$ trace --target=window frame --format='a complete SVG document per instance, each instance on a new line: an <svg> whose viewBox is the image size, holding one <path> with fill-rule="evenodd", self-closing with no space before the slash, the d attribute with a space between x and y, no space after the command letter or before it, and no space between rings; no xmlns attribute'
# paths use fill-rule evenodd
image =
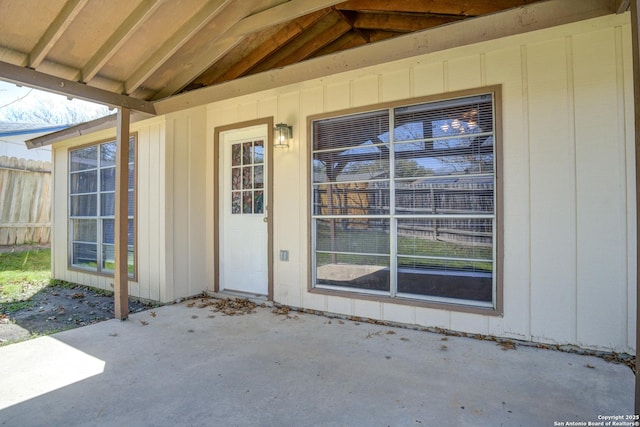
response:
<svg viewBox="0 0 640 427"><path fill-rule="evenodd" d="M441 309L494 316L503 316L503 223L502 134L502 85L494 85L470 89L359 107L307 116L307 137L308 149L306 166L308 170L307 176L308 242L308 280L307 291L316 294L343 297L387 303ZM390 133L394 126L394 109L420 104L472 97L491 93L493 104L494 147L493 180L494 185L493 226L493 242L492 300L490 304L477 303L467 300L457 301L451 298L426 297L415 295L408 296L394 291L374 291L340 286L316 285L316 258L317 246L314 221L321 219L323 215L314 215L314 170L313 166L314 154L314 122L321 120L338 118L384 110L388 110L390 119L389 129ZM390 245L389 262L395 264L394 258L398 258L397 239L397 230L394 230L395 242ZM383 217L389 219L393 224L394 212ZM389 270L391 274L397 274L397 264ZM390 176L388 183L392 184L397 177ZM392 173L391 167L387 168Z"/></svg>
<svg viewBox="0 0 640 427"><path fill-rule="evenodd" d="M98 200L96 204L96 216L72 216L71 200L72 196L72 156L72 152L96 146L98 161L100 157L100 147L107 143L116 143L114 137L102 140L88 143L69 148L67 152L67 213L66 217L67 225L67 240L68 244L67 257L67 268L72 271L90 274L105 277L114 277L114 270L103 269L101 257L104 245L113 245L104 242L102 222L106 219L115 219L115 215L102 215L100 211L101 205L100 194L116 193L114 192L100 189L101 177L100 171L106 168L99 166L92 170L97 170L96 196ZM74 232L72 224L73 219L93 219L97 222L96 233L97 260L95 268L87 267L77 264L73 264L73 256ZM137 282L138 276L138 242L137 238L138 188L138 136L136 131L129 134L129 142L134 148L132 161L128 165L133 164L133 215L128 215L128 220L133 220L133 244L127 246L133 246L133 271L128 276L128 281Z"/></svg>

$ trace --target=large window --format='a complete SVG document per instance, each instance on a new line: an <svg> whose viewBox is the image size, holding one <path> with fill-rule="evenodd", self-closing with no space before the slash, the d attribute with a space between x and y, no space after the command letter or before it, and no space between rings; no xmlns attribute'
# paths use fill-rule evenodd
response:
<svg viewBox="0 0 640 427"><path fill-rule="evenodd" d="M115 187L116 141L110 141L77 149L70 151L69 162L69 246L70 266L99 273L113 274L115 254L114 248L115 228ZM128 192L128 269L130 278L135 276L134 230L135 194L135 169L134 165L135 153L135 140L132 136L129 141L129 156L128 167L129 171Z"/></svg>
<svg viewBox="0 0 640 427"><path fill-rule="evenodd" d="M497 193L496 189L497 141L495 128L497 88L448 99L385 108L354 114L311 119L312 139L312 244L313 288L356 292L390 298L491 308L496 308L497 286Z"/></svg>

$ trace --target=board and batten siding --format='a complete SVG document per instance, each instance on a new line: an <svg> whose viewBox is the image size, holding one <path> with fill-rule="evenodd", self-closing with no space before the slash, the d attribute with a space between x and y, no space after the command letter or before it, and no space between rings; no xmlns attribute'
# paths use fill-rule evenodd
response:
<svg viewBox="0 0 640 427"><path fill-rule="evenodd" d="M293 144L287 149L274 149L274 193L272 197L275 254L284 249L289 250L289 262L274 261L274 300L280 303L325 312L555 344L573 344L588 348L635 352L635 213L633 95L629 16L625 15L609 16L385 64L208 105L207 110L207 218L213 218L213 137L213 128L268 116L293 126ZM308 162L309 138L305 122L309 115L496 84L502 85L504 269L504 316L498 317L308 293ZM214 226L209 220L206 231L208 259L214 251ZM208 282L213 283L213 269L207 270Z"/></svg>
<svg viewBox="0 0 640 427"><path fill-rule="evenodd" d="M273 222L273 299L281 304L334 313L464 332L630 353L635 353L636 237L634 138L630 19L628 14L612 15L401 60L214 103L131 125L138 136L137 236L138 278L130 284L131 294L146 299L168 301L213 289L215 278L214 178L219 169L214 163L214 128L266 117L293 125L293 142L288 149L273 149L273 189L268 210ZM309 293L309 137L305 123L310 115L491 85L502 85L504 263L503 268L503 316L492 316ZM67 225L68 148L113 137L116 131L87 135L54 145L54 277L110 290L111 278L68 270ZM278 260L279 250L289 250L288 262Z"/></svg>
<svg viewBox="0 0 640 427"><path fill-rule="evenodd" d="M136 157L137 182L136 191L136 234L137 278L129 281L129 295L145 300L169 302L181 297L197 295L207 289L206 276L205 240L203 230L205 226L205 159L206 155L205 108L201 107L132 124L131 133L137 134ZM55 184L56 200L54 215L55 235L53 257L53 278L92 286L102 289L113 290L113 276L84 273L78 269L67 268L69 261L67 208L68 204L68 167L69 149L83 145L116 138L113 131L102 131L54 145Z"/></svg>

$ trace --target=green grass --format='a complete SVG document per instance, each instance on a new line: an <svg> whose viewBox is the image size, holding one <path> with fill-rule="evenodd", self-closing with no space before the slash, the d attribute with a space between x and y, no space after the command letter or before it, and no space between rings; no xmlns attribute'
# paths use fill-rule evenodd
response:
<svg viewBox="0 0 640 427"><path fill-rule="evenodd" d="M50 249L43 249L39 250L30 250L22 252L4 253L0 253L0 303L7 303L4 308L7 311L15 311L27 307L31 297L49 284L51 272L50 267L50 260L51 254Z"/></svg>

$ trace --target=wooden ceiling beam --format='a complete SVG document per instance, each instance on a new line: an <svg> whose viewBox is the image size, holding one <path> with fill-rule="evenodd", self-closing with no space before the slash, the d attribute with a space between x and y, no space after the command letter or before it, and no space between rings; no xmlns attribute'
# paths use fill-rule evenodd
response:
<svg viewBox="0 0 640 427"><path fill-rule="evenodd" d="M291 0L271 8L242 19L227 32L226 36L240 36L249 34L260 31L278 24L286 23L290 21L321 10L329 8L343 0Z"/></svg>
<svg viewBox="0 0 640 427"><path fill-rule="evenodd" d="M298 62L313 56L313 54L324 47L342 36L352 30L351 25L347 22L337 13L333 13L315 25L298 38L291 48L282 49L283 54L279 61L269 66L269 68L278 68Z"/></svg>
<svg viewBox="0 0 640 427"><path fill-rule="evenodd" d="M394 0L349 0L335 6L336 9L362 11L395 12L420 13L445 14L450 15L476 16L499 11L515 7L526 5L541 0L485 0L463 1L439 0L404 0L400 1Z"/></svg>
<svg viewBox="0 0 640 427"><path fill-rule="evenodd" d="M354 22L354 27L359 28L370 29L406 33L420 30L456 21L462 19L462 17L443 17L441 16L437 17L425 15L391 14L369 13L358 13Z"/></svg>
<svg viewBox="0 0 640 427"><path fill-rule="evenodd" d="M330 54L344 50L353 48L361 46L367 44L367 40L366 40L359 34L355 32L350 32L345 34L341 37L314 53L313 57L316 57Z"/></svg>
<svg viewBox="0 0 640 427"><path fill-rule="evenodd" d="M78 80L85 82L90 81L119 49L162 4L162 2L157 0L148 0L140 4L126 19L85 65L78 76Z"/></svg>
<svg viewBox="0 0 640 427"><path fill-rule="evenodd" d="M124 89L125 93L131 93L139 87L175 53L193 37L214 17L220 13L225 7L232 3L232 0L218 0L208 2L191 18L183 25L133 73L124 83Z"/></svg>
<svg viewBox="0 0 640 427"><path fill-rule="evenodd" d="M64 6L60 12L49 26L36 45L30 52L28 66L33 69L37 68L73 21L89 0L69 0Z"/></svg>
<svg viewBox="0 0 640 427"><path fill-rule="evenodd" d="M297 37L307 29L315 24L331 12L331 9L322 9L322 10L312 13L291 21L273 36L258 46L251 52L225 72L216 78L215 82L228 81L243 75L256 66L266 58ZM202 81L199 79L200 82L206 85L212 84L212 81Z"/></svg>
<svg viewBox="0 0 640 427"><path fill-rule="evenodd" d="M222 57L239 43L249 34L271 27L277 23L283 23L336 4L340 0L291 0L258 13L246 17L234 23L232 27L225 31L221 38L212 42L203 52L205 52L193 61L188 69L183 70L181 74L174 77L171 82L155 94L154 100L166 98L178 92L205 72L218 59Z"/></svg>
<svg viewBox="0 0 640 427"><path fill-rule="evenodd" d="M98 88L74 81L61 78L34 70L30 68L22 67L4 62L0 62L0 79L20 85L41 89L46 91L63 95L69 98L77 98L114 107L122 107L151 114L155 114L155 110L153 104L144 100L134 98Z"/></svg>
<svg viewBox="0 0 640 427"><path fill-rule="evenodd" d="M398 36L375 45L368 44L356 49L343 51L262 73L253 74L242 78L163 99L153 104L159 115L214 102L311 80L324 78L339 73L355 70L360 70L366 67L463 46L583 20L614 13L615 9L609 0L564 0L562 1L541 1L524 8L519 8L458 22L454 25L446 25L410 34Z"/></svg>

